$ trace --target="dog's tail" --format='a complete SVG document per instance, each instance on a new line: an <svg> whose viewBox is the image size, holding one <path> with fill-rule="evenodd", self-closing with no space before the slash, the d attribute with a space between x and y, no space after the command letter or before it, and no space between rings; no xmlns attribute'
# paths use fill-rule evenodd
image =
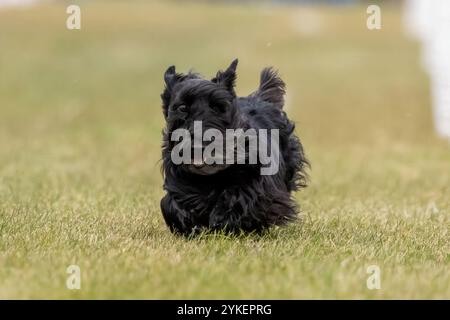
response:
<svg viewBox="0 0 450 320"><path fill-rule="evenodd" d="M284 105L285 85L284 81L280 78L277 71L270 67L269 67L262 70L260 77L260 84L258 90L251 95L258 98L264 101L271 103L278 108L282 109Z"/></svg>

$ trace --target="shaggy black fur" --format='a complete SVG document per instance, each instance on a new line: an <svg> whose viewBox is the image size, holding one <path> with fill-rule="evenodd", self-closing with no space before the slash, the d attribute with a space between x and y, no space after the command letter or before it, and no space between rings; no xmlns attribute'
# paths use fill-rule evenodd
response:
<svg viewBox="0 0 450 320"><path fill-rule="evenodd" d="M214 79L207 80L195 73L182 74L176 73L174 65L168 68L164 76L165 88L162 94L163 112L166 122L166 127L163 132L163 144L162 148L164 183L166 194L161 201L161 209L166 222L172 232L190 235L204 229L215 230L220 229L229 232L258 232L273 225L282 225L296 218L297 211L295 203L291 197L291 192L306 186L306 176L305 169L309 166L301 144L294 132L294 125L282 110L284 104L285 84L271 67L264 69L261 74L259 88L248 97L237 97L234 90L237 59L224 71L219 71ZM247 128L262 129L279 129L280 161L278 174L272 175L260 175L260 165L238 164L213 168L207 165L199 169L192 165L175 165L171 160L171 151L176 143L170 140L171 133L178 128L186 128L192 132L194 120L202 120L204 132L207 128L215 128L224 133L226 129Z"/></svg>

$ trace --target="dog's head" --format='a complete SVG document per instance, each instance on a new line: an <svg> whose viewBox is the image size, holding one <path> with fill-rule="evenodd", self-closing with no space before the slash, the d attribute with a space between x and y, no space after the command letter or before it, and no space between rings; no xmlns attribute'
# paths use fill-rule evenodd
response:
<svg viewBox="0 0 450 320"><path fill-rule="evenodd" d="M209 129L214 129L220 131L224 136L227 129L233 129L238 127L237 107L235 102L236 96L234 89L236 74L236 69L238 61L236 58L225 71L219 71L213 79L209 80L202 78L199 74L193 73L183 74L177 73L174 66L169 67L164 75L165 87L164 91L161 96L163 104L163 112L166 122L166 152L170 153L176 144L171 138L172 133L178 129L183 129L188 131L192 137L191 142L194 142L194 127L200 123L203 132ZM194 143L192 143L191 156L192 160L191 164L187 164L180 166L184 169L192 173L206 175L210 175L220 171L226 168L227 164L207 164L204 158L199 160L195 158ZM195 148L199 148L204 149L208 143L202 142L195 145Z"/></svg>

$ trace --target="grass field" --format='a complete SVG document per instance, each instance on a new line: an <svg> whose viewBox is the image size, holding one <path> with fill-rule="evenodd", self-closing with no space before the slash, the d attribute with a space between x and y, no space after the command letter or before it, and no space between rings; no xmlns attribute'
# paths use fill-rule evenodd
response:
<svg viewBox="0 0 450 320"><path fill-rule="evenodd" d="M436 138L432 128L428 79L420 67L419 46L403 36L400 7L382 7L383 27L379 32L366 30L366 7L280 7L202 4L181 2L81 1L82 30L66 30L66 3L37 5L29 8L1 8L0 16L0 298L372 298L450 298L450 145ZM310 186L295 196L302 208L303 221L261 236L234 237L211 235L189 240L170 235L159 210L159 199L163 196L159 157L163 119L160 108L163 71L172 63L182 72L192 67L208 76L227 66L234 57L239 57L237 91L244 96L256 88L259 72L264 66L275 65L288 85L287 112L296 122L312 166ZM74 263L81 268L81 290L66 289L66 268ZM381 290L369 290L366 285L369 265L381 267Z"/></svg>

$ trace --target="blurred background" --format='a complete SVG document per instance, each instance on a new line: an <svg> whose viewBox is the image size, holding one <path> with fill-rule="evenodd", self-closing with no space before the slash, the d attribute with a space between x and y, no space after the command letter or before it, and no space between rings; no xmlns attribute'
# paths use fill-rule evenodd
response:
<svg viewBox="0 0 450 320"><path fill-rule="evenodd" d="M257 88L261 68L274 65L287 84L286 112L294 120L312 166L310 187L297 195L307 216L328 220L341 207L346 214L392 212L403 213L403 208L425 208L430 201L448 209L450 188L450 158L448 141L436 134L432 103L431 75L423 60L424 41L405 26L407 5L404 1L370 1L381 6L381 30L368 30L367 2L353 0L301 1L81 1L0 0L0 231L3 235L0 248L9 253L0 257L0 263L11 266L0 271L1 296L40 296L54 281L45 261L39 258L48 254L43 248L55 248L61 258L85 254L92 265L111 252L98 253L87 244L102 236L112 242L107 229L122 235L118 247L151 231L159 238L169 236L159 212L159 200L163 194L160 167L161 132L164 125L160 97L163 87L163 72L173 63L181 73L193 69L209 77L239 57L237 94L247 95ZM72 3L81 7L81 30L68 30L66 9ZM128 279L116 282L126 291L124 283L141 285L138 275L130 271ZM133 265L126 260L118 260L116 267L125 270ZM35 292L30 286L34 279L44 279L46 286L35 284ZM97 281L113 281L117 278L102 279L103 271L99 271ZM38 252L32 263L24 258ZM173 264L171 259L160 271ZM50 296L59 294L49 289Z"/></svg>

